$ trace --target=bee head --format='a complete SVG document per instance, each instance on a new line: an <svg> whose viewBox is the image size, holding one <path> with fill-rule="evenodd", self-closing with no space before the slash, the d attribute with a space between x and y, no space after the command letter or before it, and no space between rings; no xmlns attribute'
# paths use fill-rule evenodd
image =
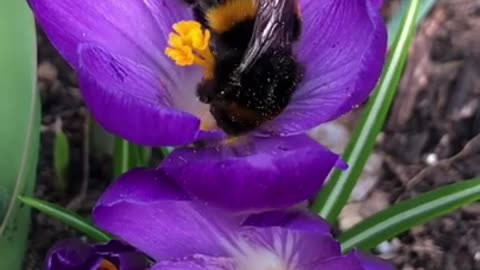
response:
<svg viewBox="0 0 480 270"><path fill-rule="evenodd" d="M236 136L244 133L254 129L262 124L261 118L259 116L259 112L247 108L238 104L237 102L224 99L215 99L210 105L210 112L215 120L218 127L228 134Z"/></svg>

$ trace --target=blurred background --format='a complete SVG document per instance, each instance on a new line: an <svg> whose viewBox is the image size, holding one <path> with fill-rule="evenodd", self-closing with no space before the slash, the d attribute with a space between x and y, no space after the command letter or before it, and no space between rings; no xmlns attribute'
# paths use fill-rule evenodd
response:
<svg viewBox="0 0 480 270"><path fill-rule="evenodd" d="M339 228L343 230L349 228L365 218L395 203L440 186L480 175L480 0L438 0L420 24L412 46L405 71L394 104L383 132L379 138L375 152L369 160L365 171L340 219ZM41 30L37 29L37 87L41 103L40 150L34 196L63 206L82 214L88 214L99 195L113 179L112 153L115 141L91 121L82 100L74 73L50 44ZM411 270L455 269L468 270L480 269L480 202L445 217L416 228L379 246L375 252L397 264L398 269ZM76 231L51 218L34 211L24 268L28 270L40 269L49 247L57 240L80 236ZM337 152L341 152L345 146L362 108L336 121L319 127L312 131L313 136ZM401 0L387 0L383 13L387 21L400 10ZM155 164L161 157L161 151L153 151L151 163Z"/></svg>

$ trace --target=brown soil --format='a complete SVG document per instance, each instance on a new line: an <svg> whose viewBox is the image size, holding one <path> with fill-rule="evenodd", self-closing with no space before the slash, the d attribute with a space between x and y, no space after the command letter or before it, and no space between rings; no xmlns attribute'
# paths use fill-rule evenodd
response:
<svg viewBox="0 0 480 270"><path fill-rule="evenodd" d="M441 1L423 24L415 39L404 76L379 148L384 156L385 169L378 188L389 193L391 203L418 195L423 192L451 183L480 176L480 2L473 0L459 0L457 1ZM480 269L480 204L477 203L444 218L419 227L400 237L401 246L394 261L405 269L456 269L467 270Z"/></svg>

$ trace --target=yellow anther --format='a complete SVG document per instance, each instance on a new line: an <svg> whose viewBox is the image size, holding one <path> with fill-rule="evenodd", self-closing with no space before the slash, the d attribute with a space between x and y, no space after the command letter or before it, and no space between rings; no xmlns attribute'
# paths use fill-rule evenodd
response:
<svg viewBox="0 0 480 270"><path fill-rule="evenodd" d="M180 21L182 22L175 23L173 26L173 28L179 35L186 36L192 31L195 30L201 30L201 28L202 28L200 23L196 21Z"/></svg>
<svg viewBox="0 0 480 270"><path fill-rule="evenodd" d="M195 21L182 21L173 25L174 32L169 35L168 47L165 50L165 54L173 60L174 60L177 65L182 66L187 66L198 65L202 67L205 79L212 79L215 62L214 57L210 49L209 45L211 34L209 30L203 30L201 24Z"/></svg>
<svg viewBox="0 0 480 270"><path fill-rule="evenodd" d="M165 51L166 55L173 59L177 65L182 66L190 66L194 64L195 62L195 57L193 53L191 48L187 46L183 46L173 49L168 47Z"/></svg>
<svg viewBox="0 0 480 270"><path fill-rule="evenodd" d="M179 47L183 46L183 42L184 44L182 37L174 33L170 33L169 36L169 40L168 45L171 47Z"/></svg>
<svg viewBox="0 0 480 270"><path fill-rule="evenodd" d="M208 47L209 45L210 38L211 36L210 31L206 30L202 33L201 30L197 30L199 31L192 31L190 35L192 41L192 45L195 49L196 48L201 51L204 51L208 49L209 53L210 52Z"/></svg>

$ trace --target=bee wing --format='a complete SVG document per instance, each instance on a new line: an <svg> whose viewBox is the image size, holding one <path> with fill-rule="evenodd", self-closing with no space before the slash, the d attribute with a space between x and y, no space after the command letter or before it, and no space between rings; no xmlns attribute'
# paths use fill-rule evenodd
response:
<svg viewBox="0 0 480 270"><path fill-rule="evenodd" d="M269 48L281 48L291 46L291 44L295 39L295 20L298 19L297 0L257 0L257 14L251 39L243 59L238 69L240 73L247 71Z"/></svg>

